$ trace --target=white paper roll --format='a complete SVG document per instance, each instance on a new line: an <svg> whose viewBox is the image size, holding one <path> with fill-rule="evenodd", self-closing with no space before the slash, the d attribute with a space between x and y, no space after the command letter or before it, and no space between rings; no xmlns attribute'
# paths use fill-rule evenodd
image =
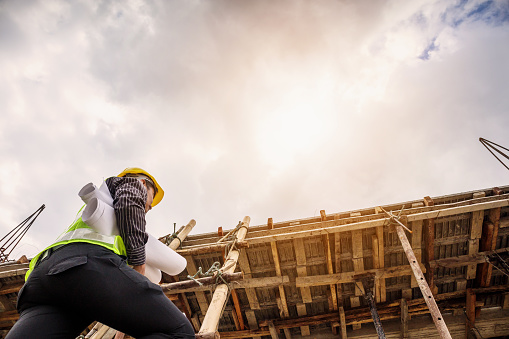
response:
<svg viewBox="0 0 509 339"><path fill-rule="evenodd" d="M82 214L82 220L95 231L101 234L108 235L119 235L119 231L116 223L116 218L113 206L113 200L105 182L98 189L94 184L90 183L86 185L80 190L79 195L86 204L87 204ZM187 265L186 259L161 242L152 235L148 233L148 240L145 246L146 252L146 275L153 283L159 283L162 276L161 270L170 275L176 275L183 271Z"/></svg>
<svg viewBox="0 0 509 339"><path fill-rule="evenodd" d="M116 219L114 209L101 200L94 197L89 200L82 214L82 220L90 227L97 232L101 234L108 235L119 235L118 228L116 224Z"/></svg>
<svg viewBox="0 0 509 339"><path fill-rule="evenodd" d="M158 269L152 266L146 264L145 267L145 275L152 283L159 284L162 278L162 272Z"/></svg>
<svg viewBox="0 0 509 339"><path fill-rule="evenodd" d="M152 266L156 267L162 271L170 275L177 275L183 271L187 267L187 262L185 258L161 242L156 238L150 234L148 234L148 240L145 247L146 249L146 264Z"/></svg>
<svg viewBox="0 0 509 339"><path fill-rule="evenodd" d="M104 180L102 184L97 191L97 198L103 201L109 205L109 206L113 207L113 199L105 182Z"/></svg>
<svg viewBox="0 0 509 339"><path fill-rule="evenodd" d="M95 197L97 188L93 183L88 183L80 190L78 194L83 201L87 204L91 198Z"/></svg>
<svg viewBox="0 0 509 339"><path fill-rule="evenodd" d="M80 190L78 194L83 201L88 204L91 199L95 197L113 208L113 199L105 182L104 181L98 189L93 183L89 183Z"/></svg>

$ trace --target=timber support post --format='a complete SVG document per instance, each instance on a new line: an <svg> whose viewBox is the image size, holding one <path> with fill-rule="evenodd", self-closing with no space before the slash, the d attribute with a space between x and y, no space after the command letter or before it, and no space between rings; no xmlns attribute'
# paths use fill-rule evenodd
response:
<svg viewBox="0 0 509 339"><path fill-rule="evenodd" d="M383 210L385 212L392 222L396 224L395 228L407 258L418 284L436 327L441 338L452 338L446 324L435 300L432 292L427 282L405 233L404 229L408 229L399 219L399 218L388 212Z"/></svg>
<svg viewBox="0 0 509 339"><path fill-rule="evenodd" d="M229 295L229 286L226 284L219 284L215 290L207 312L203 320L200 330L196 336L196 338L219 338L218 325ZM233 248L228 254L224 264L221 269L222 273L234 273L240 253L239 249ZM243 220L241 225L238 230L235 237L236 241L243 241L247 233L250 221L250 217L246 216Z"/></svg>

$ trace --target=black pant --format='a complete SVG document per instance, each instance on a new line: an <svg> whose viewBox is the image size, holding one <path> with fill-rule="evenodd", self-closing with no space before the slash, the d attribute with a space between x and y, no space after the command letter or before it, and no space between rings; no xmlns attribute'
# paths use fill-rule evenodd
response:
<svg viewBox="0 0 509 339"><path fill-rule="evenodd" d="M39 263L18 295L18 310L20 317L5 339L48 338L73 339L95 320L107 325L136 338L195 338L194 331L188 320L170 300L165 296L160 287L130 268L121 257L100 246L83 243L74 243L58 249Z"/></svg>

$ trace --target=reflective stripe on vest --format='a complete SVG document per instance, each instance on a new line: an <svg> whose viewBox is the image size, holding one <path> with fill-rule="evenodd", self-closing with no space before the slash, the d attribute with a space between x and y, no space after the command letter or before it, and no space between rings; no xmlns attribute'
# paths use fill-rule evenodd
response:
<svg viewBox="0 0 509 339"><path fill-rule="evenodd" d="M106 235L100 234L96 232L90 228L79 228L72 231L65 233L58 238L55 242L60 242L67 241L75 239L88 240L96 242L100 242L109 244L113 245L115 244L115 240L117 236L113 235Z"/></svg>
<svg viewBox="0 0 509 339"><path fill-rule="evenodd" d="M83 242L101 246L106 248L118 255L126 256L126 249L122 238L118 235L105 235L96 232L83 222L80 216L81 209L76 219L73 223L67 230L67 231L60 235L54 243L35 256L30 262L29 269L24 277L26 281L41 257L48 250L56 246L66 245L66 244Z"/></svg>

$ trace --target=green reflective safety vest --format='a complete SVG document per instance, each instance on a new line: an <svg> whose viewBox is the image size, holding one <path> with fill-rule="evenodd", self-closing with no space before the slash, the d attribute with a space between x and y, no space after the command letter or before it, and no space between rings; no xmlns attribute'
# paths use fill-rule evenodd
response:
<svg viewBox="0 0 509 339"><path fill-rule="evenodd" d="M118 235L104 235L95 231L82 221L81 214L82 211L85 206L83 206L78 213L76 220L72 223L66 231L60 235L54 243L46 248L38 254L30 261L29 268L25 276L25 281L26 281L41 257L48 250L54 247L67 244L83 242L102 246L112 251L116 254L126 256L126 249L122 238Z"/></svg>

